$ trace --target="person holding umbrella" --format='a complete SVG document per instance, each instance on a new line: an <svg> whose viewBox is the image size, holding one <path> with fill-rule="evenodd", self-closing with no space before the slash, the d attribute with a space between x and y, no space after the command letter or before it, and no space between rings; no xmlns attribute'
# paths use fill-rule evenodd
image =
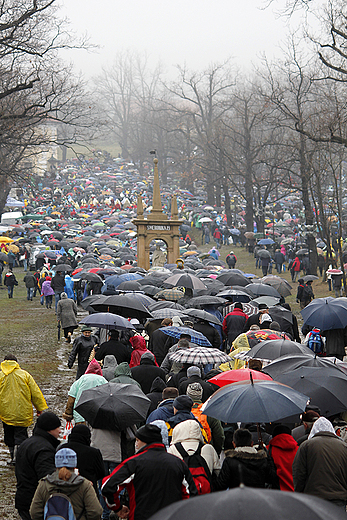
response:
<svg viewBox="0 0 347 520"><path fill-rule="evenodd" d="M136 454L117 466L111 474L103 479L101 491L109 508L116 512L121 519L129 516L138 520L146 520L158 511L171 504L185 498L196 496L198 493L191 474L185 463L179 458L167 453L163 442L160 428L152 424L146 424L137 431L135 444ZM129 507L120 504L119 493L121 486L125 486L129 492ZM188 485L184 485L184 480Z"/></svg>
<svg viewBox="0 0 347 520"><path fill-rule="evenodd" d="M76 338L73 343L73 346L68 359L68 368L72 368L77 356L78 358L78 367L76 376L76 380L80 378L85 372L88 366L89 357L93 349L97 343L97 337L92 335L92 329L89 325L84 325L81 330L82 334Z"/></svg>
<svg viewBox="0 0 347 520"><path fill-rule="evenodd" d="M57 312L57 306L65 287L65 276L63 272L58 271L52 279L51 282L51 287L54 291L55 297L55 312Z"/></svg>

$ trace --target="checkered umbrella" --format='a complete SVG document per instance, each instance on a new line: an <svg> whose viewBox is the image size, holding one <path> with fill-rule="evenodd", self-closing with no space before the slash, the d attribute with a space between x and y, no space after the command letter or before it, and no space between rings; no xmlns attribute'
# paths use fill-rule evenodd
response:
<svg viewBox="0 0 347 520"><path fill-rule="evenodd" d="M157 319L172 318L173 316L186 317L187 317L187 313L184 312L174 308L162 308L164 309L160 309L151 312L154 318Z"/></svg>
<svg viewBox="0 0 347 520"><path fill-rule="evenodd" d="M197 347L186 349L179 349L170 356L170 358L173 362L184 363L195 365L204 365L212 363L222 363L230 361L230 358L223 352L215 348Z"/></svg>
<svg viewBox="0 0 347 520"><path fill-rule="evenodd" d="M176 289L166 289L160 291L155 294L155 298L158 299L160 298L171 301L177 301L184 297L184 292L181 291Z"/></svg>
<svg viewBox="0 0 347 520"><path fill-rule="evenodd" d="M197 344L201 346L206 346L210 347L212 346L208 339L201 333L197 331L188 327L182 327L171 326L167 327L164 327L160 329L164 333L175 338L179 339L182 334L186 334L191 336L191 342Z"/></svg>

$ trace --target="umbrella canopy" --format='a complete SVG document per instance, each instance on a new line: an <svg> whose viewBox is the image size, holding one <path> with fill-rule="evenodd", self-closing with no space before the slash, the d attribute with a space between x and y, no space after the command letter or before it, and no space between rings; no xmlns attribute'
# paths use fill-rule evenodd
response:
<svg viewBox="0 0 347 520"><path fill-rule="evenodd" d="M256 298L252 301L253 303L258 305L263 304L267 305L267 307L271 307L276 305L279 303L280 299L280 297L268 296L261 296Z"/></svg>
<svg viewBox="0 0 347 520"><path fill-rule="evenodd" d="M293 518L300 518L300 520L343 520L346 516L344 509L317 497L299 493L293 493L268 489L260 489L241 486L234 489L216 493L211 493L174 503L156 513L150 520L202 520L216 520L248 520L252 519L267 520L293 520Z"/></svg>
<svg viewBox="0 0 347 520"><path fill-rule="evenodd" d="M79 274L74 275L74 278L88 280L86 281L100 282L102 283L103 281L101 277L97 274L92 272L89 272L85 273Z"/></svg>
<svg viewBox="0 0 347 520"><path fill-rule="evenodd" d="M290 372L276 376L276 380L284 383L299 391L303 392L311 398L310 403L319 407L323 416L330 416L347 410L347 375L338 370L333 371L328 367L314 367L302 366Z"/></svg>
<svg viewBox="0 0 347 520"><path fill-rule="evenodd" d="M88 296L82 300L81 304L82 308L86 310L95 312L91 305L97 301L101 302L107 298L107 296L100 294L96 295L92 295Z"/></svg>
<svg viewBox="0 0 347 520"><path fill-rule="evenodd" d="M259 240L257 244L260 245L270 245L274 244L274 241L272 239L268 238L264 238L260 240Z"/></svg>
<svg viewBox="0 0 347 520"><path fill-rule="evenodd" d="M206 289L206 285L197 277L186 273L182 274L176 274L170 277L165 280L165 284L171 285L172 286L183 287L195 290L198 289Z"/></svg>
<svg viewBox="0 0 347 520"><path fill-rule="evenodd" d="M282 328L283 331L285 327L288 323L292 324L293 322L293 315L291 311L280 306L276 306L274 307L270 307L268 311L268 313L271 317L273 321L277 321Z"/></svg>
<svg viewBox="0 0 347 520"><path fill-rule="evenodd" d="M260 258L270 258L271 256L270 252L269 251L265 249L262 249L257 252L257 256Z"/></svg>
<svg viewBox="0 0 347 520"><path fill-rule="evenodd" d="M243 287L247 286L249 284L249 280L244 276L238 273L233 273L231 269L231 272L227 272L222 274L217 277L217 280L221 282L226 285L232 285L230 286L237 285Z"/></svg>
<svg viewBox="0 0 347 520"><path fill-rule="evenodd" d="M53 269L57 272L61 272L72 271L72 269L71 265L65 264L59 264Z"/></svg>
<svg viewBox="0 0 347 520"><path fill-rule="evenodd" d="M236 302L248 303L251 299L251 296L247 293L246 292L241 290L242 289L225 289L227 290L222 290L218 295L218 296L228 298L226 299Z"/></svg>
<svg viewBox="0 0 347 520"><path fill-rule="evenodd" d="M210 382L221 388L227 385L238 382L245 381L250 381L250 373L252 376L253 380L272 380L272 377L262 372L254 370L248 369L239 369L237 370L230 370L221 373L209 379L209 383Z"/></svg>
<svg viewBox="0 0 347 520"><path fill-rule="evenodd" d="M251 290L254 295L257 296L272 296L280 299L280 295L279 293L274 287L260 283L253 283L247 285L246 288Z"/></svg>
<svg viewBox="0 0 347 520"><path fill-rule="evenodd" d="M143 304L136 300L125 295L113 295L108 297L101 302L98 301L92 304L93 309L99 312L112 312L120 315L127 318L127 317L141 319L143 318L152 317L151 313L146 309Z"/></svg>
<svg viewBox="0 0 347 520"><path fill-rule="evenodd" d="M212 314L204 310L194 309L189 309L186 311L186 315L191 316L197 318L201 320L221 326L222 324L219 319Z"/></svg>
<svg viewBox="0 0 347 520"><path fill-rule="evenodd" d="M163 299L171 301L178 301L183 298L185 293L177 289L165 289L156 293L155 296L156 299Z"/></svg>
<svg viewBox="0 0 347 520"><path fill-rule="evenodd" d="M280 384L276 381L249 381L230 384L224 387L219 390L208 399L202 408L203 413L207 415L228 423L240 422L253 423L263 423L277 422L285 418L300 414L304 411L308 401L307 396L285 385Z"/></svg>
<svg viewBox="0 0 347 520"><path fill-rule="evenodd" d="M125 281L120 283L117 288L120 291L138 291L142 290L142 286L136 281L132 280L128 280L130 281Z"/></svg>
<svg viewBox="0 0 347 520"><path fill-rule="evenodd" d="M162 308L164 309L160 309L152 311L152 316L156 319L158 319L171 318L175 316L182 317L187 317L187 313L174 308Z"/></svg>
<svg viewBox="0 0 347 520"><path fill-rule="evenodd" d="M177 339L179 339L182 334L191 335L191 342L201 346L210 347L212 346L210 342L203 334L188 327L183 327L169 326L171 327L165 327L161 328L162 332Z"/></svg>
<svg viewBox="0 0 347 520"><path fill-rule="evenodd" d="M285 373L290 372L302 367L302 366L319 368L320 367L330 369L333 374L337 370L341 373L340 367L328 359L320 357L315 357L303 355L286 355L274 360L268 365L264 368L264 372L270 375L273 379L277 379L277 377Z"/></svg>
<svg viewBox="0 0 347 520"><path fill-rule="evenodd" d="M218 349L214 348L198 347L194 347L187 349L179 349L170 356L171 361L179 363L185 363L193 365L204 365L214 363L224 363L230 360L228 356L223 352Z"/></svg>
<svg viewBox="0 0 347 520"><path fill-rule="evenodd" d="M194 297L189 300L189 303L190 307L202 306L207 305L220 306L226 303L226 299L217 296L203 295L202 296Z"/></svg>
<svg viewBox="0 0 347 520"><path fill-rule="evenodd" d="M276 276L266 276L262 278L262 283L269 285L276 289L279 294L284 297L289 296L291 293L292 288L288 282L284 279L280 277Z"/></svg>
<svg viewBox="0 0 347 520"><path fill-rule="evenodd" d="M275 340L269 340L263 341L254 347L247 353L247 357L252 358L268 360L273 360L285 355L290 354L304 354L314 356L313 352L307 347L298 343L284 339L277 339Z"/></svg>
<svg viewBox="0 0 347 520"><path fill-rule="evenodd" d="M130 384L108 383L97 387L83 391L75 407L76 411L89 422L92 427L102 429L120 431L138 422L145 420L150 403L150 401L136 385Z"/></svg>
<svg viewBox="0 0 347 520"><path fill-rule="evenodd" d="M111 313L98 313L92 314L86 317L80 321L80 324L83 324L95 327L109 329L116 329L120 330L133 329L132 324L126 319L121 316Z"/></svg>
<svg viewBox="0 0 347 520"><path fill-rule="evenodd" d="M310 275L305 275L302 279L305 283L309 281L311 281L318 280L319 278L318 276L309 274Z"/></svg>
<svg viewBox="0 0 347 520"><path fill-rule="evenodd" d="M315 299L301 311L302 316L305 324L314 327L318 325L321 331L344 328L347 324L347 298L337 298L327 297L325 298L321 298Z"/></svg>
<svg viewBox="0 0 347 520"><path fill-rule="evenodd" d="M8 258L7 254L0 252L0 261L3 261L8 262Z"/></svg>
<svg viewBox="0 0 347 520"><path fill-rule="evenodd" d="M167 308L176 309L181 311L185 311L185 308L181 305L175 302L167 301L159 301L150 305L149 309L151 313L152 312L156 310Z"/></svg>

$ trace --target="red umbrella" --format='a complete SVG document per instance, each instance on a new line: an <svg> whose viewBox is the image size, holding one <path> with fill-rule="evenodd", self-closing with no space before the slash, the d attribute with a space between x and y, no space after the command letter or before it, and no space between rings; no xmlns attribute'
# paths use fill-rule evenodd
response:
<svg viewBox="0 0 347 520"><path fill-rule="evenodd" d="M81 266L80 268L76 268L71 274L72 276L83 270L83 269Z"/></svg>
<svg viewBox="0 0 347 520"><path fill-rule="evenodd" d="M209 379L209 383L210 382L216 385L221 388L229 384L244 381L250 381L250 373L252 376L253 380L271 380L273 379L266 374L255 370L247 369L239 369L237 370L230 370L219 374Z"/></svg>

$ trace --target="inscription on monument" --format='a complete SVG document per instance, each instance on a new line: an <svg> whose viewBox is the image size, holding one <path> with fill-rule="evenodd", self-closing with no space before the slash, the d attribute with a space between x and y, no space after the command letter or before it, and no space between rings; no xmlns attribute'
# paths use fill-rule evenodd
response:
<svg viewBox="0 0 347 520"><path fill-rule="evenodd" d="M162 231L171 230L171 226L169 225L147 225L146 228L147 230Z"/></svg>

